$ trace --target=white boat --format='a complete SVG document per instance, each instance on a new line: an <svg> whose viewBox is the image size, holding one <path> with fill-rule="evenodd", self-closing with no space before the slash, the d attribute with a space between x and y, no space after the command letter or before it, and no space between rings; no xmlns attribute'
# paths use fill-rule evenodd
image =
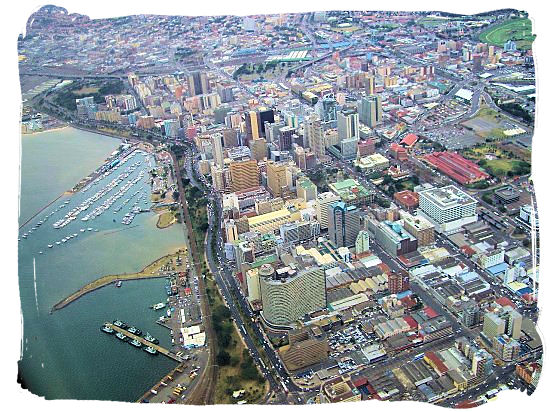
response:
<svg viewBox="0 0 550 412"><path fill-rule="evenodd" d="M54 245L50 244L49 243L48 248L53 248L53 246Z"/></svg>
<svg viewBox="0 0 550 412"><path fill-rule="evenodd" d="M56 245L60 245L62 243L60 241L56 241L55 243Z"/></svg>
<svg viewBox="0 0 550 412"><path fill-rule="evenodd" d="M93 229L91 227L86 229L89 231L92 231Z"/></svg>

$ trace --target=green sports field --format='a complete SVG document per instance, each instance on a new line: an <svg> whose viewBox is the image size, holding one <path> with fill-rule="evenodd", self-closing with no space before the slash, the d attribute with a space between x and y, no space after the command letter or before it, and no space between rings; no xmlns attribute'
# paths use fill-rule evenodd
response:
<svg viewBox="0 0 550 412"><path fill-rule="evenodd" d="M535 37L532 33L532 27L531 20L527 18L521 18L517 19L513 19L499 25L490 28L480 34L480 41L495 45L502 47L504 43L511 39L515 41L518 48L523 50L531 48L532 43Z"/></svg>

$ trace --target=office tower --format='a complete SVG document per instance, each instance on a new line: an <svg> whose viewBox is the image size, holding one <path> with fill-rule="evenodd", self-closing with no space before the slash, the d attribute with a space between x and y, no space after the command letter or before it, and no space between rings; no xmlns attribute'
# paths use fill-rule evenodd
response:
<svg viewBox="0 0 550 412"><path fill-rule="evenodd" d="M294 267L288 266L274 270L271 265L262 265L260 269L260 288L261 292L264 318L267 322L276 325L289 325L309 313L326 308L326 288L325 275L323 269L315 265L313 259L302 258L303 264L299 259Z"/></svg>
<svg viewBox="0 0 550 412"><path fill-rule="evenodd" d="M266 123L265 126L265 137L267 142L269 143L278 142L279 140L279 132L281 128L285 126L284 122L278 121L280 122L272 123Z"/></svg>
<svg viewBox="0 0 550 412"><path fill-rule="evenodd" d="M283 190L287 185L286 176L286 164L282 163L277 163L273 161L268 161L266 166L267 182L268 188L272 194L276 197L281 197Z"/></svg>
<svg viewBox="0 0 550 412"><path fill-rule="evenodd" d="M317 199L317 187L309 178L305 177L301 177L297 179L296 187L297 191L297 197L302 199L307 202L308 201L313 201Z"/></svg>
<svg viewBox="0 0 550 412"><path fill-rule="evenodd" d="M365 84L365 90L368 95L373 95L375 92L375 80L374 76L365 76L365 80L364 78Z"/></svg>
<svg viewBox="0 0 550 412"><path fill-rule="evenodd" d="M355 244L355 253L359 255L360 254L364 253L370 250L370 238L367 230L360 230L357 237Z"/></svg>
<svg viewBox="0 0 550 412"><path fill-rule="evenodd" d="M263 108L259 108L258 110L259 126L260 132L260 136L265 136L265 128L266 122L270 124L272 124L275 122L274 117L274 113L273 109Z"/></svg>
<svg viewBox="0 0 550 412"><path fill-rule="evenodd" d="M247 146L250 140L257 139L261 137L260 123L260 119L258 113L258 112L251 110L245 113L245 119L246 141Z"/></svg>
<svg viewBox="0 0 550 412"><path fill-rule="evenodd" d="M434 226L436 231L440 233L448 233L455 232L465 225L477 221L477 214L476 210L477 202L474 198L452 185L443 187L423 190L419 193L419 207L418 214L429 220Z"/></svg>
<svg viewBox="0 0 550 412"><path fill-rule="evenodd" d="M339 144L340 149L339 158L346 160L351 160L356 159L357 155L358 145L358 141L359 141L358 137L352 137L341 140Z"/></svg>
<svg viewBox="0 0 550 412"><path fill-rule="evenodd" d="M317 325L312 327L304 327L289 331L288 336L289 344L279 350L281 358L288 370L292 371L304 368L318 363L328 359L329 347L326 333Z"/></svg>
<svg viewBox="0 0 550 412"><path fill-rule="evenodd" d="M418 246L417 239L404 229L399 223L387 220L380 222L370 219L368 221L368 230L373 234L376 241L382 248L387 253L394 257L396 257L416 251Z"/></svg>
<svg viewBox="0 0 550 412"><path fill-rule="evenodd" d="M236 192L257 187L259 183L259 172L257 162L254 158L249 160L235 161L230 163L229 169L231 180L231 191Z"/></svg>
<svg viewBox="0 0 550 412"><path fill-rule="evenodd" d="M260 161L266 158L268 153L266 140L264 138L260 138L258 139L254 139L249 142L251 153L252 158L258 161Z"/></svg>
<svg viewBox="0 0 550 412"><path fill-rule="evenodd" d="M480 54L474 54L473 56L472 54L472 59L473 65L472 69L474 73L477 73L481 71L482 69L482 55Z"/></svg>
<svg viewBox="0 0 550 412"><path fill-rule="evenodd" d="M217 92L220 97L222 103L228 103L234 101L233 88L232 86L228 84L218 83L216 87Z"/></svg>
<svg viewBox="0 0 550 412"><path fill-rule="evenodd" d="M359 118L361 122L372 128L376 127L380 123L382 122L382 115L381 100L378 95L370 95L372 96L363 97L360 102L359 107Z"/></svg>
<svg viewBox="0 0 550 412"><path fill-rule="evenodd" d="M319 159L325 155L325 147L323 138L324 134L320 117L316 113L307 117L306 118L304 124L304 146L309 147L315 156L315 157Z"/></svg>
<svg viewBox="0 0 550 412"><path fill-rule="evenodd" d="M328 221L328 230L329 238L336 247L354 247L357 236L361 228L360 210L355 206L348 205L343 202L338 202L329 206Z"/></svg>
<svg viewBox="0 0 550 412"><path fill-rule="evenodd" d="M282 241L285 244L291 244L302 243L317 238L320 233L320 224L316 221L297 221L280 224L279 230Z"/></svg>
<svg viewBox="0 0 550 412"><path fill-rule="evenodd" d="M316 103L315 107L315 111L319 116L321 120L324 129L333 128L337 127L337 107L338 105L334 97L330 96L325 96Z"/></svg>
<svg viewBox="0 0 550 412"><path fill-rule="evenodd" d="M506 330L506 324L505 320L501 319L497 314L490 312L486 312L483 318L483 332L486 337L490 339L497 336L504 334Z"/></svg>
<svg viewBox="0 0 550 412"><path fill-rule="evenodd" d="M468 327L472 327L476 325L480 322L481 318L480 309L478 304L473 300L471 300L464 304L462 314L461 312L460 320L464 326Z"/></svg>
<svg viewBox="0 0 550 412"><path fill-rule="evenodd" d="M187 78L189 94L191 96L195 96L210 93L210 88L208 79L207 74L203 72L195 71L188 75Z"/></svg>
<svg viewBox="0 0 550 412"><path fill-rule="evenodd" d="M338 129L338 137L339 141L352 138L359 138L359 134L358 115L354 110L348 109L344 109L338 113L337 117Z"/></svg>
<svg viewBox="0 0 550 412"><path fill-rule="evenodd" d="M404 228L416 238L418 239L418 247L422 247L432 245L435 241L435 236L434 225L425 218L421 216L415 216L403 211L400 213L400 217L404 224Z"/></svg>
<svg viewBox="0 0 550 412"><path fill-rule="evenodd" d="M259 268L253 268L246 272L247 296L248 301L250 302L261 301L261 295L259 277Z"/></svg>
<svg viewBox="0 0 550 412"><path fill-rule="evenodd" d="M284 151L290 151L292 147L292 136L296 133L296 129L292 127L288 126L285 126L279 129L279 150Z"/></svg>
<svg viewBox="0 0 550 412"><path fill-rule="evenodd" d="M215 164L221 167L223 166L224 158L223 154L222 139L223 135L222 134L218 132L211 135L211 138L213 150L213 156Z"/></svg>
<svg viewBox="0 0 550 412"><path fill-rule="evenodd" d="M227 104L222 104L214 109L214 122L218 124L225 124L225 120L227 116L232 110Z"/></svg>
<svg viewBox="0 0 550 412"><path fill-rule="evenodd" d="M336 195L332 192L325 192L317 195L316 206L316 213L317 219L321 226L321 230L324 230L328 228L328 224L329 216L328 218L329 210L330 206L340 201L340 196Z"/></svg>
<svg viewBox="0 0 550 412"><path fill-rule="evenodd" d="M239 139L238 135L237 130L233 129L224 129L223 132L223 146L226 148L238 147L239 145Z"/></svg>

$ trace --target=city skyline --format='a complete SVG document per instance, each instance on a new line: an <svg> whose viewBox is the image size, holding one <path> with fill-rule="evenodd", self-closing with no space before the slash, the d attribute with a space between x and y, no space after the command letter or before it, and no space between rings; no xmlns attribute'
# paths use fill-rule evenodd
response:
<svg viewBox="0 0 550 412"><path fill-rule="evenodd" d="M152 354L162 354L179 364L165 378L142 392L138 402L303 404L366 400L413 400L455 407L483 405L503 389L535 390L541 369L542 343L536 330L539 273L538 220L531 179L531 148L535 115L535 80L531 25L527 12L509 9L469 16L439 12L328 11L235 17L133 16L94 20L47 5L31 16L25 37L18 40L20 77L23 97L22 136L60 130L90 131L120 139L121 143L94 171L57 199L20 221L19 249L33 258L37 312L36 261L49 261L65 243L79 244L89 232L110 233L119 222L132 229L154 219L157 226L142 236L152 239L165 228L183 233L177 252L162 253L140 271L116 276L90 272L80 290L67 289L50 308L53 315L79 304L80 298L93 299L97 289L113 283L123 298L127 280L166 277L166 313L155 322L170 330L169 338L156 339L116 316L102 320L101 330ZM99 223L80 230L40 248L31 240L35 232L64 232L66 226L97 218ZM29 371L23 355L19 380L32 384ZM145 242L128 234L131 247ZM125 216L113 216L133 200Z"/></svg>

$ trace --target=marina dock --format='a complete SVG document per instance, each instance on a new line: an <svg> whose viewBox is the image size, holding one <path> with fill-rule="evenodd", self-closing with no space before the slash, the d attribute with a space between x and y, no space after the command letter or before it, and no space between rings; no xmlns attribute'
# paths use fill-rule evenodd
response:
<svg viewBox="0 0 550 412"><path fill-rule="evenodd" d="M182 358L171 352L167 349L148 341L141 337L131 333L127 330L116 326L111 323L106 323L106 327L107 326L117 332L119 332L131 339L135 339L141 343L145 346L148 346L156 350L160 353L170 358L171 359L180 363L184 361Z"/></svg>

